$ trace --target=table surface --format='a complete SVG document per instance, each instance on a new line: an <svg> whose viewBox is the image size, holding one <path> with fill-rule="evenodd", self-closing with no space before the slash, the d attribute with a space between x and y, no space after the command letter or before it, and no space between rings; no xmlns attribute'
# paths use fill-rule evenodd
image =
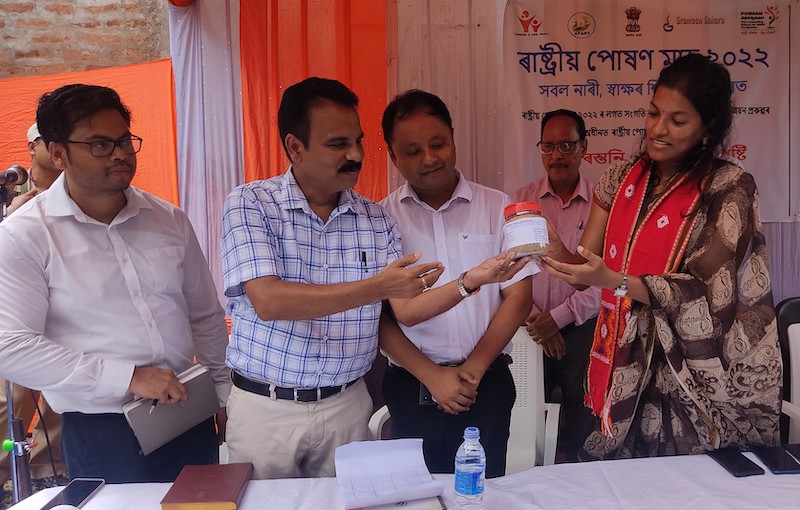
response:
<svg viewBox="0 0 800 510"><path fill-rule="evenodd" d="M704 510L727 509L800 509L800 475L774 475L765 468L766 474L736 479L705 455L592 462L536 467L528 471L486 481L486 509L659 509L696 508ZM241 506L242 510L272 509L289 510L343 509L335 478L308 479L252 480L249 485ZM107 484L84 506L84 510L137 510L160 509L160 502L171 484ZM12 510L38 510L60 489L50 488L35 494L14 506ZM453 508L452 475L434 475L447 482L444 497L447 508ZM748 457L763 466L753 455L748 453Z"/></svg>

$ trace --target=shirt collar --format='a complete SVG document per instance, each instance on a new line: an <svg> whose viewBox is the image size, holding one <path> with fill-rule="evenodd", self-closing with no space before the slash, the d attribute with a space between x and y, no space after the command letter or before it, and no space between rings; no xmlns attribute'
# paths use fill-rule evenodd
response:
<svg viewBox="0 0 800 510"><path fill-rule="evenodd" d="M446 210L451 204L457 200L463 200L467 202L471 202L473 198L473 190L459 169L455 169L458 177L458 182L449 200L442 205L439 210ZM431 209L428 205L421 200L413 188L409 183L405 183L399 190L399 198L401 202L408 200L412 200L421 206L426 208Z"/></svg>
<svg viewBox="0 0 800 510"><path fill-rule="evenodd" d="M98 221L86 215L68 193L66 186L66 172L62 172L48 190L48 196L45 215L59 217L74 216L78 221L89 223ZM127 203L114 219L111 224L121 223L139 214L142 209L152 209L152 205L145 199L144 192L130 185L124 192Z"/></svg>
<svg viewBox="0 0 800 510"><path fill-rule="evenodd" d="M281 190L283 195L279 205L285 210L295 209L300 209L309 214L313 214L307 198L298 184L294 175L292 167L281 176L282 182ZM330 217L350 211L360 214L366 212L363 208L358 207L358 201L355 200L355 192L350 188L341 192L339 198L339 202Z"/></svg>
<svg viewBox="0 0 800 510"><path fill-rule="evenodd" d="M586 202L590 202L591 191L589 183L583 176L579 174L579 181L571 197L564 205L567 205L578 197L582 198ZM543 184L540 188L538 196L539 199L543 198L547 195L557 196L551 185L549 178L545 176Z"/></svg>

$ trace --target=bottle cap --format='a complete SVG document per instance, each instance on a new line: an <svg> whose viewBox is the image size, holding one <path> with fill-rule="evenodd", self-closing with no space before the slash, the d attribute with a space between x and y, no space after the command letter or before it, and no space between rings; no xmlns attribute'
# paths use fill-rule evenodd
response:
<svg viewBox="0 0 800 510"><path fill-rule="evenodd" d="M532 212L541 213L541 209L538 203L532 202L517 202L519 203L510 204L504 208L504 217L507 218L521 212Z"/></svg>
<svg viewBox="0 0 800 510"><path fill-rule="evenodd" d="M464 432L464 439L476 439L480 437L480 433L478 428L476 427L467 427Z"/></svg>

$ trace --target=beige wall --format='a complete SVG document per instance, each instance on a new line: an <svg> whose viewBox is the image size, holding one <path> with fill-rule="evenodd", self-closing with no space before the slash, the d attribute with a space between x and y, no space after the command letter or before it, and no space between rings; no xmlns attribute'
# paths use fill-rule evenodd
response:
<svg viewBox="0 0 800 510"><path fill-rule="evenodd" d="M0 0L0 77L10 77L49 74L132 64L169 57L169 43L167 9L167 0Z"/></svg>

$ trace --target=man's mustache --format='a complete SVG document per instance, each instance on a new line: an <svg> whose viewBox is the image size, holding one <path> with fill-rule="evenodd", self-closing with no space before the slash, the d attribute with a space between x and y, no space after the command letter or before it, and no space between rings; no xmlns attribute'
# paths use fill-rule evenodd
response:
<svg viewBox="0 0 800 510"><path fill-rule="evenodd" d="M353 172L361 170L362 166L362 162L348 161L340 167L338 171L341 172Z"/></svg>

